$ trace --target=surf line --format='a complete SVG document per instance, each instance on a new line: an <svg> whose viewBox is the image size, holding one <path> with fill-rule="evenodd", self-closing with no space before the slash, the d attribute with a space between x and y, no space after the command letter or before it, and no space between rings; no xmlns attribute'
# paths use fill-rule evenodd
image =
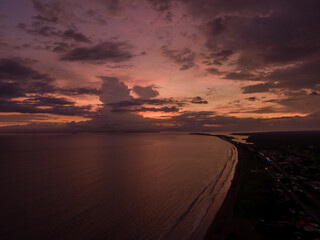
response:
<svg viewBox="0 0 320 240"><path fill-rule="evenodd" d="M175 229L184 218L188 215L199 199L208 188L213 184L213 185L210 192L211 194L215 188L216 184L218 183L224 172L228 163L231 159L233 154L231 152L231 155L221 171L215 180L210 182L200 193L192 202L188 207L185 212L182 213L175 221L171 226L171 227L164 232L160 237L158 240L164 240L168 239L168 238ZM214 195L213 199L215 197ZM212 205L211 203L210 207Z"/></svg>
<svg viewBox="0 0 320 240"><path fill-rule="evenodd" d="M216 182L213 188L210 193L212 194L212 193L215 189L215 188L223 174L224 170L225 170L228 163L231 162L232 164L232 166L230 166L228 173L225 178L220 185L219 189L214 193L209 204L205 210L203 214L190 235L189 239L193 239L195 234L201 223L209 211L209 210L212 206L214 202L216 197L220 192L224 186L235 166L235 162L237 158L237 151L235 147L233 146L231 150L230 155L220 176L216 181Z"/></svg>

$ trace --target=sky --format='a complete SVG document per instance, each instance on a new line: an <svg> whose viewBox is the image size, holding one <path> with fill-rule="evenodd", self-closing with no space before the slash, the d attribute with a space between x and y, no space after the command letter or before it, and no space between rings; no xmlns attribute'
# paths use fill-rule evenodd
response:
<svg viewBox="0 0 320 240"><path fill-rule="evenodd" d="M122 0L1 0L0 8L0 132L57 131L193 131L239 131L320 130L320 1L314 0Z"/></svg>

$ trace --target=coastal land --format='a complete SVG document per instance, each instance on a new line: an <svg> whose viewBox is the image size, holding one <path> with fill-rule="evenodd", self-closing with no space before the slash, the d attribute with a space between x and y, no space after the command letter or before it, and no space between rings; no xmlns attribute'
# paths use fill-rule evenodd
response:
<svg viewBox="0 0 320 240"><path fill-rule="evenodd" d="M320 132L274 132L270 133L242 133L238 135L248 135L247 142L252 144L244 144L238 142L231 136L202 133L199 134L214 136L230 142L235 145L238 151L238 161L233 181L222 205L215 217L205 236L205 240L216 240L225 239L230 240L249 239L320 239L320 170Z"/></svg>

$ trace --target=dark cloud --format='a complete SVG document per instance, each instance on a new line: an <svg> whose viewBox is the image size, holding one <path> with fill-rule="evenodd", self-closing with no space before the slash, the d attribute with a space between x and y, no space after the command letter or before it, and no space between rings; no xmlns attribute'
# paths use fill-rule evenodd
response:
<svg viewBox="0 0 320 240"><path fill-rule="evenodd" d="M27 27L27 25L23 23L20 23L16 26L19 28L25 30Z"/></svg>
<svg viewBox="0 0 320 240"><path fill-rule="evenodd" d="M55 90L59 93L61 93L67 95L97 95L101 94L101 91L97 89L93 88L87 88L81 87L83 88L58 88Z"/></svg>
<svg viewBox="0 0 320 240"><path fill-rule="evenodd" d="M82 42L87 43L91 43L90 39L82 33L74 30L75 29L68 29L64 31L59 30L55 27L46 25L41 24L43 23L36 24L32 24L34 25L32 29L28 29L26 25L22 23L18 24L18 28L25 30L27 33L48 38L59 38L63 40L72 40L75 42L81 43Z"/></svg>
<svg viewBox="0 0 320 240"><path fill-rule="evenodd" d="M205 70L207 71L207 72L214 75L220 75L224 73L220 72L217 68L209 68Z"/></svg>
<svg viewBox="0 0 320 240"><path fill-rule="evenodd" d="M161 101L156 99L134 99L130 94L130 89L125 84L115 77L101 76L100 78L103 82L101 87L100 100L103 104L102 109L96 113L91 120L83 125L75 125L74 128L87 129L94 131L135 131L143 129L144 131L156 129L154 124L159 120L145 118L137 114L135 109L139 109L142 111L152 110L153 107L141 106L146 103L155 103Z"/></svg>
<svg viewBox="0 0 320 240"><path fill-rule="evenodd" d="M203 99L204 98L202 98L198 96L196 97L194 97L191 101L191 103L196 104L208 104L208 101Z"/></svg>
<svg viewBox="0 0 320 240"><path fill-rule="evenodd" d="M309 89L316 89L320 81L320 70L318 66L320 66L320 59L315 59L315 60L303 62L285 67L274 70L266 74L258 74L256 75L252 74L241 76L233 73L226 74L226 78L238 80L246 79L247 80L259 80L267 82L258 84L246 86L242 88L243 93L266 92L270 90L270 89L297 90L304 88ZM230 74L232 74L231 78Z"/></svg>
<svg viewBox="0 0 320 240"><path fill-rule="evenodd" d="M45 37L56 37L60 35L61 35L56 29L55 27L47 26L42 26L29 30L31 29L25 30L30 34L35 35L39 35Z"/></svg>
<svg viewBox="0 0 320 240"><path fill-rule="evenodd" d="M109 103L106 105L110 106L115 109L116 108L129 107L133 106L152 105L156 106L167 105L175 105L180 107L185 105L186 104L184 101L180 101L176 100L169 98L171 99L162 98L164 99L137 99L131 98L131 100L127 100Z"/></svg>
<svg viewBox="0 0 320 240"><path fill-rule="evenodd" d="M56 100L52 97L50 98L44 98L30 99L23 101L16 101L0 100L0 112L8 112L31 113L42 113L62 115L68 115L75 116L84 115L88 115L91 108L91 106L78 107L74 105L69 102L64 102L60 97Z"/></svg>
<svg viewBox="0 0 320 240"><path fill-rule="evenodd" d="M259 76L256 75L248 72L243 72L243 71L241 72L230 72L226 74L224 78L226 79L235 80L260 80Z"/></svg>
<svg viewBox="0 0 320 240"><path fill-rule="evenodd" d="M90 43L91 41L83 34L79 32L77 32L71 29L68 30L67 30L63 33L62 37L68 39L72 39L77 42L83 42Z"/></svg>
<svg viewBox="0 0 320 240"><path fill-rule="evenodd" d="M174 116L171 121L175 121L179 126L170 130L176 130L181 129L189 131L259 131L276 131L305 130L310 130L319 129L320 114L318 113L311 114L305 117L285 117L265 119L247 118L240 118L228 116L224 116L218 115L214 112L191 112L187 111L182 113L178 116ZM267 109L261 109L260 112L272 112L276 111L272 108Z"/></svg>
<svg viewBox="0 0 320 240"><path fill-rule="evenodd" d="M169 0L147 0L154 8L155 9L162 12L170 9L171 3L171 1Z"/></svg>
<svg viewBox="0 0 320 240"><path fill-rule="evenodd" d="M242 110L236 111L229 112L233 114L236 113L255 113L259 114L276 113L290 113L290 110L286 108L280 106L274 107L276 106L265 106L267 107L262 107L251 110L246 110L240 111Z"/></svg>
<svg viewBox="0 0 320 240"><path fill-rule="evenodd" d="M102 3L107 7L108 11L111 15L118 15L123 9L123 7L121 5L119 0L101 0Z"/></svg>
<svg viewBox="0 0 320 240"><path fill-rule="evenodd" d="M5 82L1 82L0 80L0 99L3 98L12 98L21 97L25 96L25 92L21 89L19 84L15 83Z"/></svg>
<svg viewBox="0 0 320 240"><path fill-rule="evenodd" d="M131 90L122 82L120 82L118 78L114 77L102 76L98 77L103 81L101 89L100 98L101 102L105 105L121 102L128 101L128 102L133 100L132 96L130 94Z"/></svg>
<svg viewBox="0 0 320 240"><path fill-rule="evenodd" d="M113 77L102 76L100 77L103 82L100 96L100 100L103 104L102 109L83 127L86 128L94 129L94 131L135 131L144 130L142 131L160 129L160 128L157 124L163 122L162 120L143 117L137 114L140 112L162 112L166 113L175 112L179 112L179 107L185 104L173 99L157 99L155 98L151 99L133 98L130 94L130 90L127 85L126 85L117 78Z"/></svg>
<svg viewBox="0 0 320 240"><path fill-rule="evenodd" d="M268 107L262 107L254 110L246 111L244 112L247 113L275 113L284 112L283 108L282 110L280 110L276 108L271 106L266 106Z"/></svg>
<svg viewBox="0 0 320 240"><path fill-rule="evenodd" d="M196 54L189 49L190 48L177 49L171 50L166 47L165 45L161 47L162 54L172 60L172 61L180 66L180 70L186 70L194 66L195 65L194 61Z"/></svg>
<svg viewBox="0 0 320 240"><path fill-rule="evenodd" d="M52 106L69 105L74 105L75 103L64 98L50 97L46 97L39 96L31 98L24 100L23 99L23 103L31 104L35 106Z"/></svg>
<svg viewBox="0 0 320 240"><path fill-rule="evenodd" d="M47 113L65 115L86 115L90 114L91 106L77 107L74 102L62 97L47 96L45 95L58 93L60 94L69 95L98 94L100 91L96 89L88 88L66 88L62 89L54 86L54 79L48 75L40 73L29 66L34 62L29 59L13 58L2 58L0 61L0 112L38 113ZM13 100L19 97L24 97L24 100Z"/></svg>
<svg viewBox="0 0 320 240"><path fill-rule="evenodd" d="M246 99L250 101L254 101L259 100L255 97L250 97Z"/></svg>
<svg viewBox="0 0 320 240"><path fill-rule="evenodd" d="M60 0L53 0L49 1L41 0L32 0L34 10L38 13L38 15L34 17L36 19L40 21L52 23L56 23L60 21L63 19L70 17L72 15L72 11L69 10L75 8L75 4L72 4L66 1Z"/></svg>
<svg viewBox="0 0 320 240"><path fill-rule="evenodd" d="M220 51L215 53L211 53L210 56L210 58L213 58L221 62L227 61L229 58L233 53L233 51L229 50L222 50Z"/></svg>
<svg viewBox="0 0 320 240"><path fill-rule="evenodd" d="M45 74L42 74L26 65L30 60L15 58L4 58L0 60L0 95L1 101L0 108L0 112L9 112L32 113L50 113L68 115L84 114L88 112L89 107L78 107L74 106L74 102L68 101L67 99L61 98L38 96L19 101L12 100L12 98L21 97L26 97L26 94L45 94L58 92L57 90L53 85L54 79ZM40 108L44 106L48 108Z"/></svg>
<svg viewBox="0 0 320 240"><path fill-rule="evenodd" d="M5 80L20 80L34 78L40 75L39 73L29 67L28 67L23 64L23 60L18 58L1 58L0 61L0 79Z"/></svg>
<svg viewBox="0 0 320 240"><path fill-rule="evenodd" d="M26 93L50 93L54 92L54 88L52 84L54 80L53 78L46 74L42 74L37 71L26 65L29 61L28 59L12 58L2 58L0 61L0 87L1 85L0 96L8 98L20 97L25 96Z"/></svg>
<svg viewBox="0 0 320 240"><path fill-rule="evenodd" d="M246 94L247 93L253 93L268 92L269 90L272 86L272 84L268 83L262 83L260 84L251 85L243 87L242 88L242 92Z"/></svg>
<svg viewBox="0 0 320 240"><path fill-rule="evenodd" d="M315 60L309 61L296 64L295 65L279 69L276 70L270 73L265 78L270 81L279 82L273 87L291 89L296 89L305 88L314 89L320 82L320 58Z"/></svg>
<svg viewBox="0 0 320 240"><path fill-rule="evenodd" d="M168 11L165 16L164 19L164 20L168 22L172 22L174 14L173 16L173 13L170 11Z"/></svg>
<svg viewBox="0 0 320 240"><path fill-rule="evenodd" d="M165 113L172 112L178 112L179 110L179 108L175 106L171 106L173 107L161 107L157 108L153 107L147 107L133 108L129 109L123 108L118 108L112 109L112 112L167 112Z"/></svg>
<svg viewBox="0 0 320 240"><path fill-rule="evenodd" d="M211 21L207 24L210 35L211 33L214 36L216 36L223 32L225 29L225 25L224 21L225 21L222 17L218 17Z"/></svg>
<svg viewBox="0 0 320 240"><path fill-rule="evenodd" d="M48 116L49 115L41 114L30 114L24 113L26 114L11 114L1 115L0 120L0 122L4 123L8 123L12 122L17 123L21 123L30 122L36 120L36 121L49 120L53 118Z"/></svg>
<svg viewBox="0 0 320 240"><path fill-rule="evenodd" d="M117 102L107 103L107 105L112 107L114 112L115 111L116 111L115 109L119 108L135 106L140 106L144 104L145 102L146 101L141 101L137 99L133 99L130 101L121 101Z"/></svg>
<svg viewBox="0 0 320 240"><path fill-rule="evenodd" d="M202 20L202 25L203 32L206 37L206 46L213 54L204 63L208 65L216 64L221 66L233 53L235 57L232 65L235 69L226 74L225 79L242 80L261 80L273 84L273 88L288 88L293 89L304 88L313 89L318 82L319 71L315 66L319 65L319 58L320 26L319 18L320 2L315 0L308 0L303 2L286 0L282 1L272 0L268 1L256 0L234 0L230 1L218 0L207 1L203 0L173 0L168 3L168 7L173 2L180 2L184 3L191 16ZM270 72L270 69L277 69ZM229 52L224 52L227 48Z"/></svg>
<svg viewBox="0 0 320 240"><path fill-rule="evenodd" d="M282 106L284 106L287 110L292 112L309 113L319 112L320 110L320 95L300 94L298 95L289 96L286 98L278 99L273 102L275 102Z"/></svg>
<svg viewBox="0 0 320 240"><path fill-rule="evenodd" d="M205 57L207 60L202 63L205 63L207 65L222 65L222 63L228 60L229 60L229 58L233 53L233 51L229 50L222 50L220 51L211 53L211 54Z"/></svg>
<svg viewBox="0 0 320 240"><path fill-rule="evenodd" d="M52 51L55 52L59 53L63 53L71 49L72 47L72 45L64 42L54 42L53 44Z"/></svg>
<svg viewBox="0 0 320 240"><path fill-rule="evenodd" d="M34 19L38 21L40 21L52 23L56 23L58 20L58 18L56 17L49 18L41 16L42 15L36 15L38 16L33 16Z"/></svg>
<svg viewBox="0 0 320 240"><path fill-rule="evenodd" d="M148 86L144 87L140 86L134 86L132 90L141 98L144 99L148 99L156 97L160 94L159 93L158 91L154 89L154 86Z"/></svg>
<svg viewBox="0 0 320 240"><path fill-rule="evenodd" d="M68 52L61 57L61 60L72 61L79 61L93 63L115 62L115 63L119 62L123 62L129 60L135 56L129 51L132 49L132 46L125 42L112 42L106 41L96 45L92 47L84 47L76 48Z"/></svg>

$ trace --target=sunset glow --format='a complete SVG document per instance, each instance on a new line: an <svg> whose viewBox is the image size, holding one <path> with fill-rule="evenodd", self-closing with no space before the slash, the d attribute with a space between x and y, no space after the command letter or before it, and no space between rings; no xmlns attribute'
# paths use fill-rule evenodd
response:
<svg viewBox="0 0 320 240"><path fill-rule="evenodd" d="M121 118L126 125L125 130L137 130L147 125L148 129L159 130L159 126L180 126L173 130L199 129L210 130L210 126L214 126L214 130L231 130L288 129L317 129L319 125L319 69L318 26L315 20L319 14L313 4L306 3L302 6L297 3L288 3L290 7L273 0L265 4L261 2L239 2L228 5L220 1L196 1L168 0L164 1L142 0L129 1L123 0L103 0L85 1L39 0L23 1L14 0L0 2L0 20L1 24L0 47L1 52L0 67L0 115L2 130L9 131L17 129L31 131L37 128L54 130L54 123L65 124L65 131L69 128L68 122L80 123L72 127L84 131L111 130L112 122ZM260 119L274 119L272 127ZM296 9L305 9L301 14L296 16ZM123 130L119 121L115 130ZM25 114L26 120L20 118Z"/></svg>

